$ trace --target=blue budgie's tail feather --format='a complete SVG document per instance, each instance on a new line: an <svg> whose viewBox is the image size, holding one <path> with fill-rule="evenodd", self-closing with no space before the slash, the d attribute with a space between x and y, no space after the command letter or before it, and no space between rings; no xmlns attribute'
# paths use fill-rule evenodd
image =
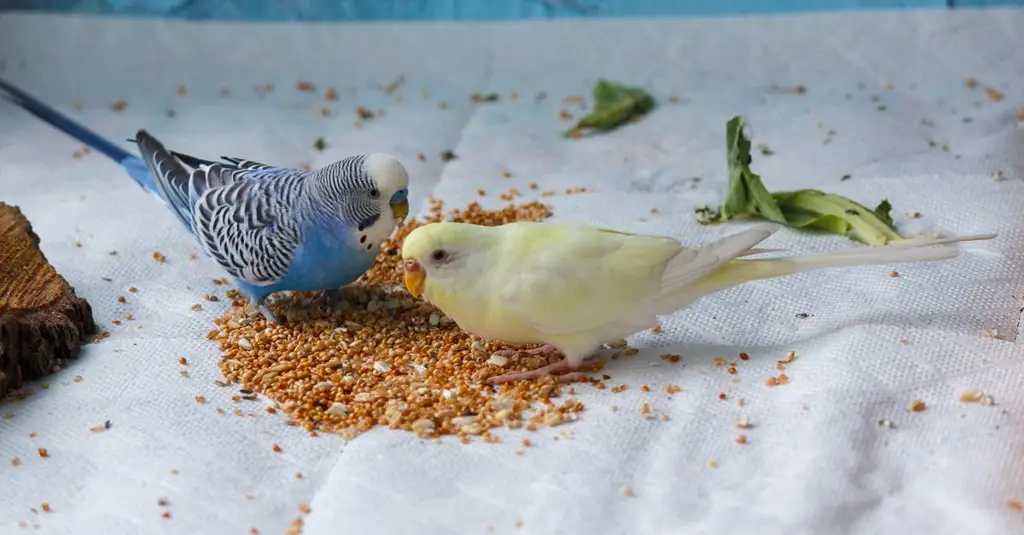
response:
<svg viewBox="0 0 1024 535"><path fill-rule="evenodd" d="M186 225L190 226L192 219L192 203L190 197L190 182L194 171L190 172L183 164L154 137L144 130L139 130L136 135L136 141L143 159L161 195L170 205L178 216Z"/></svg>
<svg viewBox="0 0 1024 535"><path fill-rule="evenodd" d="M47 105L15 86L0 78L0 97L20 107L26 111L110 158L125 167L129 175L144 188L156 194L152 178L148 174L145 167L140 159Z"/></svg>
<svg viewBox="0 0 1024 535"><path fill-rule="evenodd" d="M209 166L216 165L225 166L225 162L229 163L228 168L254 171L257 170L280 169L277 167L241 158L221 156L222 163L197 157L187 154L175 151L168 151L185 165L194 168L198 168L202 166ZM126 139L131 143L137 143L136 139Z"/></svg>
<svg viewBox="0 0 1024 535"><path fill-rule="evenodd" d="M3 91L2 97L62 131L109 157L119 163L134 156L126 151L55 110L17 87L0 78L0 87Z"/></svg>

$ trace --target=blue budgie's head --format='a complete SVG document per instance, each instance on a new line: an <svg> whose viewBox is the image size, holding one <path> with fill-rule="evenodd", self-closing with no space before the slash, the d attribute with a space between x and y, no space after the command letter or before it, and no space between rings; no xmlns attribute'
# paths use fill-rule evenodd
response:
<svg viewBox="0 0 1024 535"><path fill-rule="evenodd" d="M314 173L320 200L330 212L340 218L347 227L355 227L358 243L368 250L377 247L393 233L397 226L409 213L408 190L408 173L399 160L389 154L373 153L349 157L321 168Z"/></svg>

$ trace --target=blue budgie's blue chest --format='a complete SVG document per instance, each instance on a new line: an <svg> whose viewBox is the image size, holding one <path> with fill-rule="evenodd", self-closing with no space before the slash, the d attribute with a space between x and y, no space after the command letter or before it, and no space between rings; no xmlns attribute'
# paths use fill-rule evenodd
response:
<svg viewBox="0 0 1024 535"><path fill-rule="evenodd" d="M377 247L368 250L347 236L327 235L321 232L312 232L303 242L296 251L290 266L285 276L276 286L292 290L305 291L321 290L338 288L354 282L372 266L376 257Z"/></svg>

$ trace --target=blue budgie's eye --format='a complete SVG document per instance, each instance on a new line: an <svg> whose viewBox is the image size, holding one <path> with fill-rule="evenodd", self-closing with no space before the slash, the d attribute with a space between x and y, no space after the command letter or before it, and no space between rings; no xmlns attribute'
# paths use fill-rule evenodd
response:
<svg viewBox="0 0 1024 535"><path fill-rule="evenodd" d="M391 198L390 203L395 204L401 203L406 201L408 196L408 189L401 189L396 192Z"/></svg>
<svg viewBox="0 0 1024 535"><path fill-rule="evenodd" d="M380 193L379 189L373 188L370 192L370 196L375 199L380 197Z"/></svg>

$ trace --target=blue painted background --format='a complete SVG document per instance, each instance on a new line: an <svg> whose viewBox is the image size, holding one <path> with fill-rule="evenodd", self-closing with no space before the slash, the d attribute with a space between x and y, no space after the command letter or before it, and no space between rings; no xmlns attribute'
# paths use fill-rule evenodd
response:
<svg viewBox="0 0 1024 535"><path fill-rule="evenodd" d="M194 19L285 21L290 20L321 21L425 20L511 20L580 17L663 17L849 10L925 8L972 8L984 6L1024 6L1024 0L0 0L0 10L17 10Z"/></svg>

